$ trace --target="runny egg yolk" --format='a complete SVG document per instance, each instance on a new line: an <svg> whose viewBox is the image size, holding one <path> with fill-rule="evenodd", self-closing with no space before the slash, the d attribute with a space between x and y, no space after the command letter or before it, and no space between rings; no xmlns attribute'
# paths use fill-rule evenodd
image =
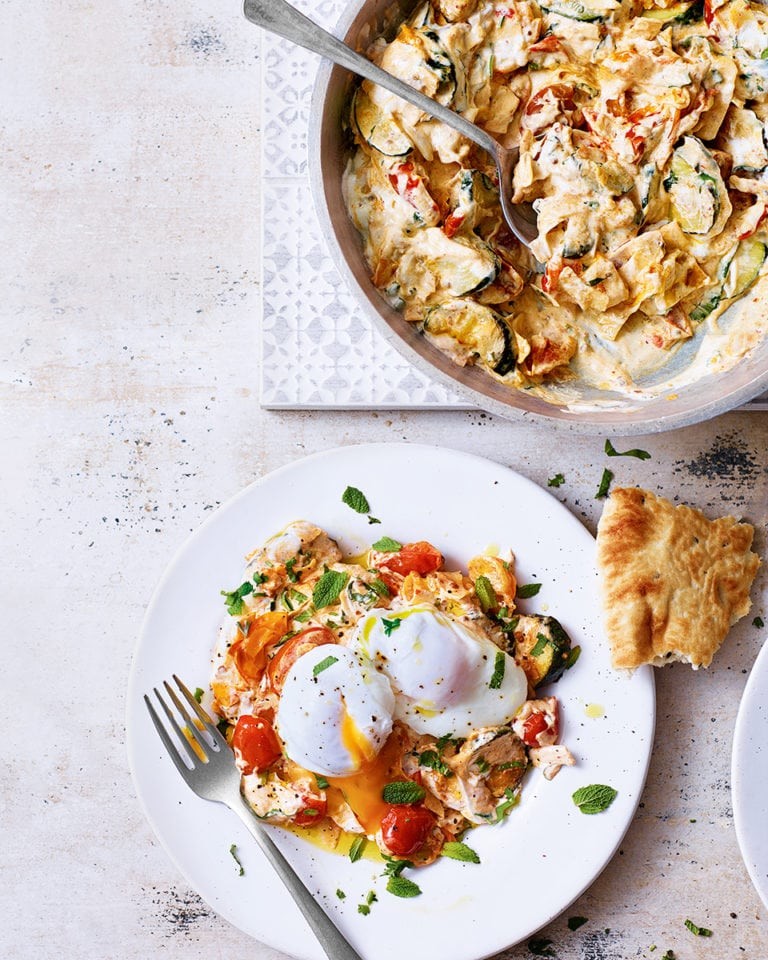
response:
<svg viewBox="0 0 768 960"><path fill-rule="evenodd" d="M377 756L373 757L355 774L344 777L328 777L329 784L339 789L368 836L375 834L378 830L384 817L389 810L389 806L382 798L383 789L394 777L398 770L402 749L397 736L391 736Z"/></svg>
<svg viewBox="0 0 768 960"><path fill-rule="evenodd" d="M376 753L375 747L360 729L344 703L340 732L341 740L356 765L361 767L372 759Z"/></svg>

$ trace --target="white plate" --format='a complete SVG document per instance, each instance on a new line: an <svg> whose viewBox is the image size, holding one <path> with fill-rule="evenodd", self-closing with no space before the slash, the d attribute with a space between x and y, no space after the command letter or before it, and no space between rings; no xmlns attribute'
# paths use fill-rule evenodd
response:
<svg viewBox="0 0 768 960"><path fill-rule="evenodd" d="M594 539L565 507L538 486L497 464L453 450L410 444L372 444L337 449L297 462L266 476L221 508L191 537L170 566L151 603L136 652L128 695L128 747L136 788L154 830L187 879L216 911L251 936L304 960L323 960L322 951L296 908L233 813L193 796L168 760L146 713L141 695L176 671L191 687L208 685L209 651L224 610L219 590L239 584L245 554L293 519L305 518L328 530L350 554L356 554L384 533L402 541L428 539L445 554L448 568L464 567L471 556L493 546L514 549L519 583L541 582L539 596L522 604L523 610L557 615L583 652L578 662L554 688L562 704L563 738L579 761L548 784L536 770L526 778L520 805L501 826L477 828L470 837L482 865L441 860L416 875L424 894L408 901L385 893L380 864L364 859L355 864L275 829L276 838L300 874L323 901L355 948L368 960L410 956L416 943L422 960L476 960L525 939L564 910L597 877L613 855L633 817L645 779L653 739L655 703L652 669L639 669L632 677L612 672L597 610ZM620 791L608 812L583 816L570 799L575 788L605 782ZM382 525L373 526L340 502L347 484L363 490ZM379 896L368 917L357 913L357 906L372 888ZM228 849L236 842L246 875L239 877ZM600 704L606 716L592 720L586 715L585 704Z"/></svg>
<svg viewBox="0 0 768 960"><path fill-rule="evenodd" d="M764 904L768 908L768 788L768 643L765 643L755 662L746 685L740 705L735 728L732 758L732 797L736 832L743 859L753 883Z"/></svg>

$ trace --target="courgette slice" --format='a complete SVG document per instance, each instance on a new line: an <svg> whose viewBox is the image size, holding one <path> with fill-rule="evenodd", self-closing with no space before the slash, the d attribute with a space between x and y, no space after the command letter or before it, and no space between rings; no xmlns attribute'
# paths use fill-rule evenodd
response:
<svg viewBox="0 0 768 960"><path fill-rule="evenodd" d="M732 299L740 296L747 291L757 278L768 254L768 249L763 242L754 238L749 238L741 241L728 267L723 286L723 298Z"/></svg>
<svg viewBox="0 0 768 960"><path fill-rule="evenodd" d="M730 212L730 202L717 164L700 141L692 137L686 137L682 145L675 150L672 156L669 175L664 182L670 201L672 215L686 234L701 236L710 234L718 224L722 225Z"/></svg>
<svg viewBox="0 0 768 960"><path fill-rule="evenodd" d="M368 144L385 156L398 157L405 156L412 151L412 144L410 140L397 125L392 118L386 115L370 98L362 87L358 87L354 97L352 114L359 134Z"/></svg>
<svg viewBox="0 0 768 960"><path fill-rule="evenodd" d="M559 621L552 617L537 615L521 616L517 617L517 623L513 626L514 646L513 655L518 665L523 669L531 686L535 688L558 679L566 669L571 648L571 640Z"/></svg>
<svg viewBox="0 0 768 960"><path fill-rule="evenodd" d="M590 8L588 4L583 3L578 0L546 0L545 4L541 5L541 9L547 12L575 20L585 22L596 22L605 20L606 16L604 11L600 11Z"/></svg>
<svg viewBox="0 0 768 960"><path fill-rule="evenodd" d="M516 360L513 337L510 328L502 317L490 308L471 300L457 299L439 305L428 312L423 323L423 330L427 335L438 338L448 335L454 340L465 362L478 362L502 377L514 368Z"/></svg>
<svg viewBox="0 0 768 960"><path fill-rule="evenodd" d="M691 311L689 315L690 319L697 323L701 322L707 318L719 305L722 298L722 288L721 286L709 292L704 300L700 301Z"/></svg>
<svg viewBox="0 0 768 960"><path fill-rule="evenodd" d="M734 171L760 172L768 166L768 150L766 146L764 125L751 109L731 105L727 113L717 138L717 146L729 154L733 159Z"/></svg>
<svg viewBox="0 0 768 960"><path fill-rule="evenodd" d="M441 286L456 296L479 292L492 283L497 277L500 267L500 262L489 246L478 240L456 237L452 239L445 238L439 257L434 264L434 269L440 280Z"/></svg>
<svg viewBox="0 0 768 960"><path fill-rule="evenodd" d="M657 167L654 163L650 163L641 167L639 172L638 193L640 204L640 223L644 222L648 215L648 211L652 203L657 197L659 192L660 180Z"/></svg>
<svg viewBox="0 0 768 960"><path fill-rule="evenodd" d="M654 8L642 11L641 17L660 21L664 23L673 23L686 24L696 22L703 18L703 0L692 0L692 2L685 2L674 4L667 8Z"/></svg>

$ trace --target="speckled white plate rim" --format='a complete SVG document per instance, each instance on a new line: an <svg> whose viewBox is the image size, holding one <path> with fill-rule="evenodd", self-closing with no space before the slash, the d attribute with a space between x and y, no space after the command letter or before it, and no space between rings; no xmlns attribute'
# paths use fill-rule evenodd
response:
<svg viewBox="0 0 768 960"><path fill-rule="evenodd" d="M600 874L618 848L635 814L650 761L655 719L654 673L649 667L621 680L607 668L607 652L595 625L597 644L581 657L582 673L575 669L565 676L557 692L566 704L565 741L578 747L581 737L568 718L573 705L564 692L568 685L593 680L621 685L621 694L614 703L617 717L632 702L633 707L612 732L599 734L593 721L587 736L592 753L581 756L576 779L566 770L549 785L540 778L527 782L516 816L498 829L473 833L473 843L490 867L499 849L522 843L522 835L542 828L548 811L579 827L544 852L542 837L538 836L540 863L528 863L528 870L545 869L548 882L558 888L545 905L532 903L522 924L503 909L495 925L474 917L484 904L479 893L492 893L494 873L483 866L467 876L467 865L441 862L428 869L437 879L424 877L425 895L409 902L384 895L364 925L356 914L355 896L346 899L346 913L341 913L326 866L332 862L332 878L343 875L345 890L370 888L372 881L363 870L351 876L347 860L319 851L284 833L276 839L361 953L371 960L378 960L406 947L428 921L440 931L421 954L425 959L480 960L525 939L568 907ZM570 573L589 592L594 590L594 540L582 525L553 495L498 463L452 449L405 443L378 443L338 447L286 465L251 484L215 512L182 546L161 580L149 606L132 667L127 700L127 740L130 765L139 799L150 823L172 860L208 903L234 925L274 947L306 960L319 960L323 955L302 918L263 862L256 861L248 837L231 814L190 794L168 761L147 719L141 694L175 670L184 676L187 668L176 659L162 670L155 669L166 652L163 645L150 647L151 682L146 675L147 644L174 581L210 538L210 529L231 524L271 484L281 493L303 474L315 478L326 470L334 478L333 507L348 530L358 525L351 540L368 541L382 529L398 532L396 522L369 529L366 520L335 504L347 483L361 482L356 473L368 474L369 489L388 471L420 463L421 470L447 476L449 467L472 478L471 490L478 490L478 477L530 502L516 519L523 522L532 502L537 520L553 526L561 544L575 544L582 553ZM601 742L612 737L607 757L628 752L614 749L630 724L637 742L623 776L615 782L620 794L612 809L597 817L583 817L566 799L575 788L599 778L589 775L594 765L602 772ZM232 839L246 855L249 882L238 881L228 851ZM213 635L208 623L193 617L194 628L205 636L205 649L194 651L199 663L206 662ZM447 875L450 891L459 886L463 895L449 904L431 888L444 888ZM216 578L219 586L240 568L240 553L235 551L233 567ZM518 560L525 564L526 552L517 544ZM549 853L561 858L554 873ZM553 838L563 824L551 820ZM255 879L259 896L250 900ZM594 620L595 608L593 601L587 606ZM175 616L162 626L176 626ZM552 612L560 613L561 597Z"/></svg>

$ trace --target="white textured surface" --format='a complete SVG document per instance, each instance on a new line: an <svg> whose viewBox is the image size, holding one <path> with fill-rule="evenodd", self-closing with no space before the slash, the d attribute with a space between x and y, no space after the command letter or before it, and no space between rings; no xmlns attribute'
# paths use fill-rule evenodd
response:
<svg viewBox="0 0 768 960"><path fill-rule="evenodd" d="M226 925L188 889L152 835L133 794L124 748L124 693L133 645L149 596L176 548L216 505L263 472L314 450L365 440L405 439L445 444L495 458L540 483L561 470L567 479L557 494L593 531L600 505L592 497L604 464L623 482L635 482L717 513L743 513L759 526L758 549L765 555L768 514L768 417L738 413L670 435L631 440L654 454L649 462L603 459L601 439L556 437L536 425L507 423L476 413L277 413L260 410L257 396L259 71L254 30L240 19L239 4L149 2L54 0L39 5L6 0L2 7L2 127L4 188L0 405L3 447L2 576L3 642L2 853L0 957L27 960L52 955L80 960L276 959L278 955ZM768 955L768 920L737 852L729 796L730 745L739 696L765 632L751 626L751 616L739 624L707 673L671 667L658 674L658 734L644 804L615 860L589 892L567 912L589 917L589 924L571 934L562 918L545 931L561 960L658 960L671 948L679 960L764 960ZM756 613L768 621L765 568L753 592ZM686 916L713 929L712 940L694 938L682 925ZM510 909L523 871L510 875ZM504 955L509 960L529 957L523 946Z"/></svg>

